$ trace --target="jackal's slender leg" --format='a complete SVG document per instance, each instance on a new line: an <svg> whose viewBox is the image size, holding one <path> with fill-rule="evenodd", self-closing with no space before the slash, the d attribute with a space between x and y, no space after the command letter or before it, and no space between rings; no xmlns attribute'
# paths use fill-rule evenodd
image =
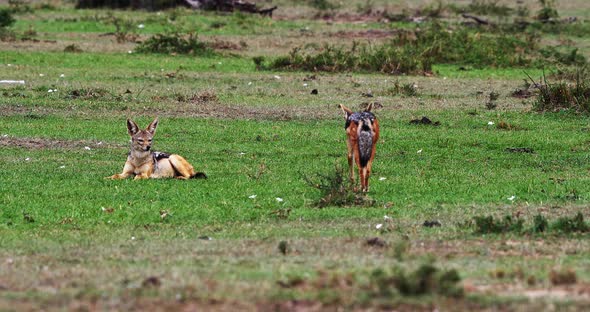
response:
<svg viewBox="0 0 590 312"><path fill-rule="evenodd" d="M354 168L354 163L355 159L353 151L352 142L349 140L347 140L347 146L348 152L347 157L348 155L349 173L349 178L352 184L353 182L353 185L355 181Z"/></svg>
<svg viewBox="0 0 590 312"><path fill-rule="evenodd" d="M122 173L118 174L115 174L109 177L106 177L106 179L124 179L132 175L133 175L133 173L134 167L130 164L126 162L123 169Z"/></svg>

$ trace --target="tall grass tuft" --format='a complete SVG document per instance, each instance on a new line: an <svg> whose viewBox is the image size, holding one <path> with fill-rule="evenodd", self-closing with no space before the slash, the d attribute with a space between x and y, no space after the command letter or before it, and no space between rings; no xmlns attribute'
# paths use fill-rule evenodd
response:
<svg viewBox="0 0 590 312"><path fill-rule="evenodd" d="M321 198L313 204L320 208L331 206L341 207L358 206L369 207L374 205L375 201L357 191L349 180L347 172L342 167L336 164L334 173L330 174L317 174L315 177L303 176L307 184L321 191Z"/></svg>
<svg viewBox="0 0 590 312"><path fill-rule="evenodd" d="M582 76L581 72L578 72L574 83L570 83L563 81L556 83L550 83L544 75L540 83L536 83L530 76L529 78L534 84L538 86L539 92L533 105L535 110L542 112L549 111L572 110L579 112L590 112L590 86L586 80Z"/></svg>

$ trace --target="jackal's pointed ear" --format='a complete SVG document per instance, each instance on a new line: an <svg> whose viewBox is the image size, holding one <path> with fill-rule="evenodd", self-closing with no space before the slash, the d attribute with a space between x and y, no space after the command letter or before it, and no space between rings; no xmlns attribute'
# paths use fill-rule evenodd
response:
<svg viewBox="0 0 590 312"><path fill-rule="evenodd" d="M339 105L342 110L345 114L345 119L346 119L352 114L354 113L350 110L350 109L346 107L342 104Z"/></svg>
<svg viewBox="0 0 590 312"><path fill-rule="evenodd" d="M366 112L370 112L371 111L373 107L373 103L371 101L371 104L370 102L365 110Z"/></svg>
<svg viewBox="0 0 590 312"><path fill-rule="evenodd" d="M146 130L153 135L155 134L158 123L158 118L156 117L148 126Z"/></svg>
<svg viewBox="0 0 590 312"><path fill-rule="evenodd" d="M135 122L130 119L127 119L127 126L129 135L132 136L136 134L139 130L139 128Z"/></svg>

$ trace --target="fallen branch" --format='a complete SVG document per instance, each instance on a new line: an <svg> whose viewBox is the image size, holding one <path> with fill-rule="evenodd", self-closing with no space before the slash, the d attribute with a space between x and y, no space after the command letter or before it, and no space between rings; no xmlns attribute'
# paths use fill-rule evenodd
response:
<svg viewBox="0 0 590 312"><path fill-rule="evenodd" d="M478 24L483 25L494 25L494 24L482 18L475 16L464 13L463 12L462 17L472 19L478 23Z"/></svg>

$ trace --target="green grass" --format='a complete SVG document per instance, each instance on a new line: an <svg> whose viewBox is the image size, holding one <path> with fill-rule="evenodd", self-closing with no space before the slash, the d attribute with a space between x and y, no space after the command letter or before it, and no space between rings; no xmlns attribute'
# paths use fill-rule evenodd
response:
<svg viewBox="0 0 590 312"><path fill-rule="evenodd" d="M207 181L107 181L96 178L107 176L120 170L125 159L127 137L123 119L108 118L96 120L56 117L31 118L26 116L3 117L0 133L19 138L41 138L71 141L99 141L117 148L102 148L94 143L88 151L79 146L62 150L24 150L16 148L3 148L1 155L6 167L2 174L4 206L13 208L4 213L4 222L23 223L22 212L26 211L36 218L36 224L55 224L66 218L71 218L82 224L104 223L106 218L120 224L137 225L159 221L159 210L170 210L175 216L168 222L198 224L262 221L269 219L268 213L281 208L293 208L291 219L321 220L352 217L381 217L384 209L328 209L320 211L308 205L319 196L314 189L306 185L303 176L329 172L335 163L343 164L345 150L339 121L278 122L173 118L163 120L156 142L156 149L183 154L210 177ZM444 112L430 117L444 122L442 126L429 128L413 126L405 120L382 118L382 138L372 179L372 197L382 206L391 201L399 208L391 212L404 219L418 218L433 214L451 213L466 206L516 205L520 203L563 204L568 202L568 194L575 192L580 196L575 202L581 204L588 202L588 178L586 173L590 166L584 121L574 116L560 116L514 113L505 113L498 117L491 114L474 117L453 112ZM488 121L500 119L517 125L527 130L507 131L487 125ZM527 147L534 149L534 154L510 153L505 150L511 147ZM114 207L118 213L106 217L100 207ZM254 177L262 163L266 168L257 181ZM81 203L78 194L94 194ZM517 198L513 203L506 199L513 195ZM275 201L276 196L285 199L282 203ZM249 195L258 195L251 201Z"/></svg>

